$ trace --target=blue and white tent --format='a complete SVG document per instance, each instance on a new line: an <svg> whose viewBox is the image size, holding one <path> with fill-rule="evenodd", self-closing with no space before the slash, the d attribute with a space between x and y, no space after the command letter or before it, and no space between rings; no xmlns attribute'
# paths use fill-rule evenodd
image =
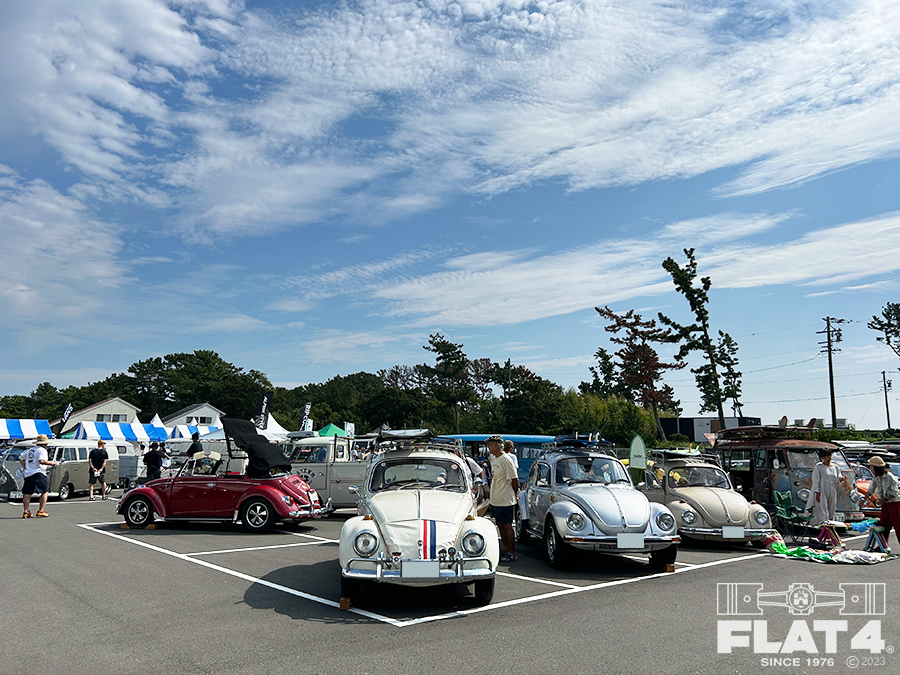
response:
<svg viewBox="0 0 900 675"><path fill-rule="evenodd" d="M51 438L52 434L48 420L39 419L0 419L0 440L30 439L35 438L40 434L44 434Z"/></svg>
<svg viewBox="0 0 900 675"><path fill-rule="evenodd" d="M166 440L168 436L168 429L145 424L106 423L96 422L81 422L76 428L73 437L77 439L91 439L113 441L147 442L155 440Z"/></svg>
<svg viewBox="0 0 900 675"><path fill-rule="evenodd" d="M202 436L219 429L219 427L213 426L178 425L177 425L172 430L169 436L170 439L190 439L195 432Z"/></svg>

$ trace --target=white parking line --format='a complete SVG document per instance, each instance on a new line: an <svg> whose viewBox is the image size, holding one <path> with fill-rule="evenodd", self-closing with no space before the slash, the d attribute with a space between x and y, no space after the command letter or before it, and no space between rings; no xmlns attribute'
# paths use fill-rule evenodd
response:
<svg viewBox="0 0 900 675"><path fill-rule="evenodd" d="M203 551L183 554L189 556L208 555L224 553L229 553L254 551L293 547L311 546L320 545L327 543L336 542L339 540L325 540L321 541L315 541L303 542L291 544L274 545L230 549Z"/></svg>
<svg viewBox="0 0 900 675"><path fill-rule="evenodd" d="M706 568L749 560L770 555L765 551L698 564L678 563L683 566L670 573L661 572L650 575L621 579L584 586L578 586L538 578L534 578L497 571L498 576L558 586L564 589L448 613L417 618L403 621L364 610L350 608L351 612L398 627L404 627L451 618L457 618L472 614L578 593L588 592L610 587L643 582ZM292 544L181 554L119 534L100 530L93 526L121 524L117 522L111 523L79 524L80 527L214 570L337 609L340 603L316 596L201 560L195 559L190 556L229 552L236 552L300 546L305 544ZM289 533L317 540L306 544L332 543L336 540L299 533ZM868 536L860 535L852 537L844 537L845 542Z"/></svg>
<svg viewBox="0 0 900 675"><path fill-rule="evenodd" d="M289 534L295 536L313 539L318 540L324 543L339 543L339 540L336 540L309 534L288 531L283 533Z"/></svg>
<svg viewBox="0 0 900 675"><path fill-rule="evenodd" d="M128 537L119 534L97 529L87 524L78 524L79 527L135 545L199 565L257 584L261 585L334 608L339 608L339 603L303 592L262 579L201 560L192 558L185 554L181 554ZM394 625L401 624L397 620L384 616L363 610L350 608L350 611L362 616Z"/></svg>
<svg viewBox="0 0 900 675"><path fill-rule="evenodd" d="M504 576L504 577L522 580L539 583L567 588L578 588L578 586L539 578L528 577L504 572L496 572L496 576Z"/></svg>

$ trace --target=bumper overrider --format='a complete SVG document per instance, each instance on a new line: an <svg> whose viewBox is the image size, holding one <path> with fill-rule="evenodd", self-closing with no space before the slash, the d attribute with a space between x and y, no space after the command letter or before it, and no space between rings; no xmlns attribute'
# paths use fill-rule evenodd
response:
<svg viewBox="0 0 900 675"><path fill-rule="evenodd" d="M425 583L430 584L467 583L472 581L494 577L495 571L489 557L465 557L458 551L455 557L446 556L438 559L389 559L381 551L373 558L354 557L348 560L346 569L342 569L342 576L346 578L382 582L421 584ZM437 574L430 573L419 576L412 574L403 574L403 562L418 563L437 563Z"/></svg>
<svg viewBox="0 0 900 675"><path fill-rule="evenodd" d="M744 528L743 538L738 537L730 538L724 538L723 528L692 527L682 526L678 528L681 534L692 536L709 536L713 537L738 540L741 539L745 540L765 537L773 534L774 530L770 528L755 528L757 529Z"/></svg>
<svg viewBox="0 0 900 675"><path fill-rule="evenodd" d="M316 506L312 504L308 505L301 505L297 508L293 508L288 512L288 516L293 519L312 518L318 519L334 510L332 503L332 499L330 497L324 506Z"/></svg>
<svg viewBox="0 0 900 675"><path fill-rule="evenodd" d="M594 551L631 552L637 553L648 552L665 548L671 545L680 543L680 538L677 534L669 536L644 536L642 548L619 547L617 535L562 536L564 543L581 550Z"/></svg>

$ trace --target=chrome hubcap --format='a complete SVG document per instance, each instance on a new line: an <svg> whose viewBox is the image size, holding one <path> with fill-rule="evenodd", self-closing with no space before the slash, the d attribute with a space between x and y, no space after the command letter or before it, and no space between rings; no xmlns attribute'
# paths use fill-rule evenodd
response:
<svg viewBox="0 0 900 675"><path fill-rule="evenodd" d="M136 523L142 523L147 519L149 512L147 505L142 501L135 501L129 507L129 515L132 521Z"/></svg>
<svg viewBox="0 0 900 675"><path fill-rule="evenodd" d="M247 517L253 527L260 527L265 523L268 517L268 510L263 504L254 504L247 510Z"/></svg>

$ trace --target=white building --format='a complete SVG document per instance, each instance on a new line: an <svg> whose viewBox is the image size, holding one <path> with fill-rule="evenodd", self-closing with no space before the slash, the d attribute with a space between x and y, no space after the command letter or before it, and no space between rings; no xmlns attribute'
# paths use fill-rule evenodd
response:
<svg viewBox="0 0 900 675"><path fill-rule="evenodd" d="M185 425L189 424L197 426L221 426L220 419L225 413L208 403L201 403L189 406L178 411L162 419L165 426L169 428L179 425Z"/></svg>

